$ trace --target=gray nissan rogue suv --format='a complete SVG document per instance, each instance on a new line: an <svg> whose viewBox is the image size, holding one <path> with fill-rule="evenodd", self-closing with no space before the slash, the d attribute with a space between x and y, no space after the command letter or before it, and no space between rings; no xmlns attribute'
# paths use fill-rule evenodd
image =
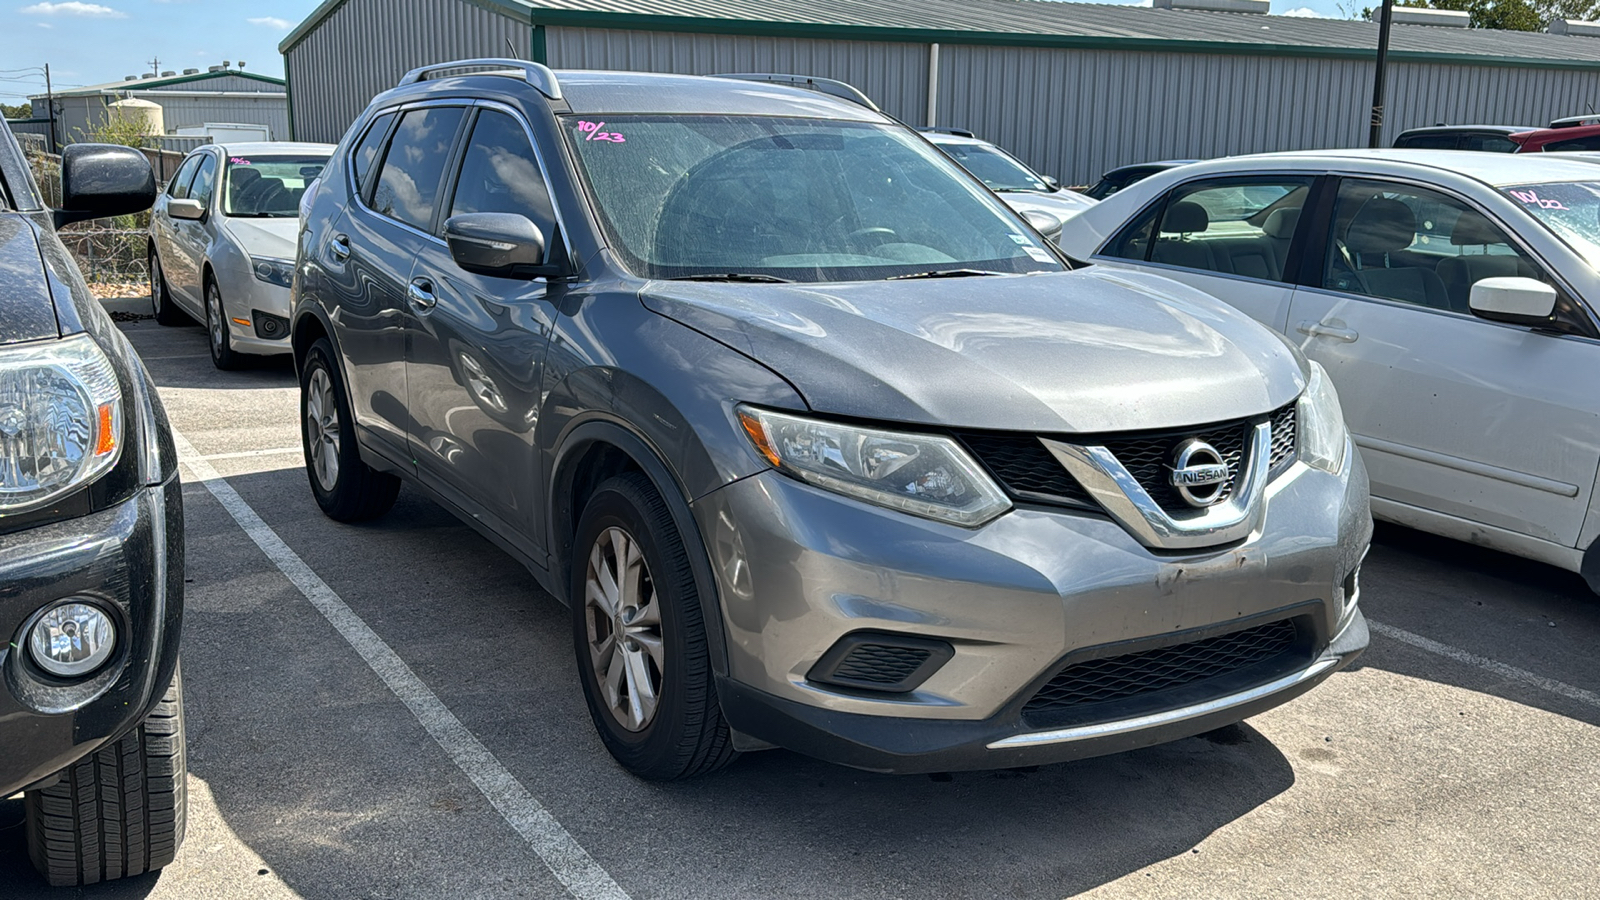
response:
<svg viewBox="0 0 1600 900"><path fill-rule="evenodd" d="M827 90L733 79L552 70L512 60L471 60L414 71L361 115L304 201L292 323L311 490L328 516L355 522L387 511L403 478L524 563L541 585L569 604L580 679L603 743L634 774L663 780L714 771L740 751L779 746L865 770L915 772L1018 766L1119 751L1216 729L1292 699L1354 659L1368 643L1356 582L1371 533L1366 476L1324 373L1279 338L1217 300L1155 276L1071 268L1026 222L910 128Z"/></svg>

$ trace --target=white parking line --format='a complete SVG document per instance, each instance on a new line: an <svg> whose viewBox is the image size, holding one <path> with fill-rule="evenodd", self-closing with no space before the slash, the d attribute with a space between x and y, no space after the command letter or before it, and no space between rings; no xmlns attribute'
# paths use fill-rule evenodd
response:
<svg viewBox="0 0 1600 900"><path fill-rule="evenodd" d="M1368 619L1368 625L1373 632L1440 656L1483 669L1510 680L1595 707L1600 709L1600 694L1583 689L1450 646L1410 632Z"/></svg>
<svg viewBox="0 0 1600 900"><path fill-rule="evenodd" d="M273 563L344 638L409 709L449 757L541 859L577 900L630 900L625 891L602 869L563 827L425 685L402 660L255 512L180 433L173 433L181 461Z"/></svg>

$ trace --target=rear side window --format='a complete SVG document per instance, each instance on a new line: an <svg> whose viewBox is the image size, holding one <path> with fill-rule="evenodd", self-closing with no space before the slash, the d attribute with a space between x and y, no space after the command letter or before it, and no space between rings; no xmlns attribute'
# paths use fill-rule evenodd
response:
<svg viewBox="0 0 1600 900"><path fill-rule="evenodd" d="M1461 144L1461 149L1470 151L1489 152L1501 152L1508 153L1516 151L1519 145L1505 136L1497 134L1471 134L1463 137Z"/></svg>
<svg viewBox="0 0 1600 900"><path fill-rule="evenodd" d="M1422 133L1424 134L1403 135L1396 141L1394 146L1399 149L1416 149L1449 150L1459 149L1460 137L1454 133Z"/></svg>
<svg viewBox="0 0 1600 900"><path fill-rule="evenodd" d="M512 116L496 111L485 111L480 114L467 147L449 215L477 213L510 213L522 215L546 227L554 221L553 207L532 146L521 124Z"/></svg>
<svg viewBox="0 0 1600 900"><path fill-rule="evenodd" d="M350 157L352 172L358 192L364 194L370 180L371 173L384 139L395 116L391 113L385 113L375 119L361 141L351 153Z"/></svg>
<svg viewBox="0 0 1600 900"><path fill-rule="evenodd" d="M174 199L188 199L191 182L201 161L201 156L192 156L185 160L171 180L168 186L168 195Z"/></svg>
<svg viewBox="0 0 1600 900"><path fill-rule="evenodd" d="M216 181L217 167L216 157L209 153L204 156L187 197L199 202L203 206L209 208Z"/></svg>
<svg viewBox="0 0 1600 900"><path fill-rule="evenodd" d="M381 214L425 231L430 227L444 172L465 110L458 107L431 107L405 112L396 128L378 175L372 203L374 209Z"/></svg>
<svg viewBox="0 0 1600 900"><path fill-rule="evenodd" d="M1550 143L1543 147L1544 152L1563 152L1600 150L1600 135L1591 136Z"/></svg>

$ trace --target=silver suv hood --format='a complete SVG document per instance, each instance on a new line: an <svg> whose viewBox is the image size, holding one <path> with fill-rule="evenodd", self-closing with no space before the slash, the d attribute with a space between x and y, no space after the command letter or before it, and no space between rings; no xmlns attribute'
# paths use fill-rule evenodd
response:
<svg viewBox="0 0 1600 900"><path fill-rule="evenodd" d="M1176 428L1261 414L1291 402L1306 384L1301 362L1280 337L1219 301L1157 275L1093 269L1060 274L816 285L770 285L655 281L640 294L647 307L736 348L789 379L815 411L869 419L968 428L1077 433Z"/></svg>

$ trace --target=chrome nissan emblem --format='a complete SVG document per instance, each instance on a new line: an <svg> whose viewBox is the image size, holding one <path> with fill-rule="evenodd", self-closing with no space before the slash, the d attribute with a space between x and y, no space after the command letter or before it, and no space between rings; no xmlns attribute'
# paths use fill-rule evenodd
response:
<svg viewBox="0 0 1600 900"><path fill-rule="evenodd" d="M1209 507L1220 501L1225 487L1232 474L1230 466L1225 462L1218 451L1208 443L1197 439L1190 439L1178 448L1170 479L1170 483L1184 501L1197 508Z"/></svg>

